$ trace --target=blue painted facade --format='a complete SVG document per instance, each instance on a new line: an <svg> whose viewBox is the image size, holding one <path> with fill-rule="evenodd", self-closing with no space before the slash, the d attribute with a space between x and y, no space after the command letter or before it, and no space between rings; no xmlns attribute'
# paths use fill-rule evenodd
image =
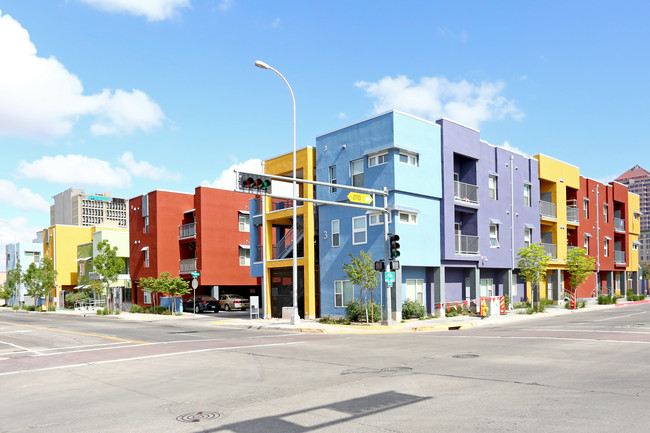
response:
<svg viewBox="0 0 650 433"><path fill-rule="evenodd" d="M40 264L43 257L43 243L27 242L21 242L16 244L9 244L5 246L6 258L6 269L7 271L15 269L16 267L17 260L20 261L21 269L24 274L31 263L35 263ZM18 295L18 300L11 299L8 303L11 305L18 305L17 301L24 303L25 301L26 289L22 283Z"/></svg>
<svg viewBox="0 0 650 433"><path fill-rule="evenodd" d="M388 204L390 210L389 231L400 235L401 253L399 259L401 267L396 276L398 283L393 291L393 306L399 319L402 302L406 295L405 284L417 280L424 288L423 302L428 303L427 286L432 269L440 267L440 224L442 189L441 133L439 125L396 111L392 111L317 137L316 142L316 176L320 181L352 185L352 170L363 167L363 181L356 186L380 190L386 187L389 193ZM321 315L345 315L345 306L336 306L335 285L347 278L342 266L350 261L350 254L358 256L361 250L371 254L374 260L384 259L384 223L374 212L329 205L319 205L318 210ZM317 198L325 200L346 202L349 190L337 188L336 192L327 187L317 187ZM353 230L353 219L358 224L365 225L365 236L358 232L356 242ZM374 292L376 302L382 302L385 293L383 285ZM354 286L354 298L359 298L359 288ZM383 206L382 197L377 197L377 206ZM332 231L336 225L339 230L338 235Z"/></svg>

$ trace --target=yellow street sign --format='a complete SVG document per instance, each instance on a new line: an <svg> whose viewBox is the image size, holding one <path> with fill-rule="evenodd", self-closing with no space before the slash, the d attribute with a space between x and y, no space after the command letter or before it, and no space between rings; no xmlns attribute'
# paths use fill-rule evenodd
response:
<svg viewBox="0 0 650 433"><path fill-rule="evenodd" d="M372 203L373 200L371 195L367 194L352 192L350 192L347 196L347 197L351 203L352 202L364 204L368 204Z"/></svg>

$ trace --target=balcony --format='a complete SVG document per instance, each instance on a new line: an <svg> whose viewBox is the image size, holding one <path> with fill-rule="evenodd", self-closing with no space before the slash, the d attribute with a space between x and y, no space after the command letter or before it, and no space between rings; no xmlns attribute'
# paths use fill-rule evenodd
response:
<svg viewBox="0 0 650 433"><path fill-rule="evenodd" d="M625 232L625 219L623 219L615 217L614 220L614 230L618 232Z"/></svg>
<svg viewBox="0 0 650 433"><path fill-rule="evenodd" d="M557 206L555 203L544 201L540 201L540 214L542 218L558 219L557 218Z"/></svg>
<svg viewBox="0 0 650 433"><path fill-rule="evenodd" d="M547 256L551 257L552 261L557 259L557 245L555 244L551 244L543 243L541 244L545 251Z"/></svg>
<svg viewBox="0 0 650 433"><path fill-rule="evenodd" d="M455 253L458 255L479 255L479 237L477 236L455 234Z"/></svg>
<svg viewBox="0 0 650 433"><path fill-rule="evenodd" d="M187 224L180 226L179 227L179 240L185 239L192 238L196 237L197 233L196 232L196 224L195 222L193 223Z"/></svg>
<svg viewBox="0 0 650 433"><path fill-rule="evenodd" d="M459 202L475 204L479 204L478 197L478 186L461 182L459 181L454 181L454 195L455 201Z"/></svg>
<svg viewBox="0 0 650 433"><path fill-rule="evenodd" d="M625 265L626 263L626 256L625 251L617 251L619 250L615 251L614 262L615 264L620 265Z"/></svg>
<svg viewBox="0 0 650 433"><path fill-rule="evenodd" d="M189 259L181 259L180 262L180 274L188 273L197 271L197 258L191 258Z"/></svg>
<svg viewBox="0 0 650 433"><path fill-rule="evenodd" d="M567 222L570 223L578 224L579 222L579 211L577 207L567 207Z"/></svg>

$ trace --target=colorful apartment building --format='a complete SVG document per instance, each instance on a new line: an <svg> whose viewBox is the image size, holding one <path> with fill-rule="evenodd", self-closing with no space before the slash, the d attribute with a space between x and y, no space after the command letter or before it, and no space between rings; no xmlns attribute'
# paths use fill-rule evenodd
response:
<svg viewBox="0 0 650 433"><path fill-rule="evenodd" d="M261 311L263 317L282 317L284 308L293 307L293 258L295 253L297 261L297 298L300 317L311 319L319 316L318 264L315 237L316 233L314 203L301 200L297 202L297 251L293 252L293 201L289 199L271 199L269 196L250 200L252 220L250 242L253 247L251 251L251 276L261 277L262 284ZM315 180L315 148L307 147L296 152L296 172L299 179ZM264 161L264 173L279 176L293 177L293 152ZM314 188L312 184L298 183L298 197L314 199ZM290 188L286 196L291 197Z"/></svg>
<svg viewBox="0 0 650 433"><path fill-rule="evenodd" d="M481 140L479 131L446 119L437 121L442 139L442 183L444 188L442 200L442 256L440 271L435 284L440 289L439 302L454 301L508 295L512 301L519 301L525 297L524 283L517 275L517 250L541 240L539 210L540 182L538 178L538 161L534 159Z"/></svg>
<svg viewBox="0 0 650 433"><path fill-rule="evenodd" d="M63 307L63 298L68 291L75 291L79 289L79 267L80 257L78 246L92 242L96 239L114 238L106 233L111 231L124 233L128 233L128 229L113 227L63 225L58 224L42 231L43 247L43 257L51 259L57 274L56 280L57 286L49 296L48 302L52 302L56 305ZM126 254L124 247L121 254Z"/></svg>
<svg viewBox="0 0 650 433"><path fill-rule="evenodd" d="M130 200L129 214L130 234L130 273L133 286L132 302L141 306L159 304L159 299L152 299L151 293L142 291L137 282L142 277L159 277L164 271L191 281L191 272L199 272L197 294L216 296L232 293L247 297L260 294L259 279L250 276L250 245L248 241L250 224L249 195L235 192L202 186L196 188L194 194L156 190Z"/></svg>

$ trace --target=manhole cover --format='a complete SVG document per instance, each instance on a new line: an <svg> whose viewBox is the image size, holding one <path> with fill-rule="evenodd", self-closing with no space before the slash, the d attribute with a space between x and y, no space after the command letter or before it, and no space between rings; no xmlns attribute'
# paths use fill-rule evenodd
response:
<svg viewBox="0 0 650 433"><path fill-rule="evenodd" d="M197 422L212 420L220 417L220 414L215 412L196 412L192 413L189 413L181 415L175 418L177 421L184 422L192 423Z"/></svg>
<svg viewBox="0 0 650 433"><path fill-rule="evenodd" d="M388 372L392 373L397 372L401 372L412 371L412 368L408 367L393 367L389 368L385 368L381 369L381 372L385 373Z"/></svg>
<svg viewBox="0 0 650 433"><path fill-rule="evenodd" d="M468 359L469 358L478 358L479 356L478 354L466 353L464 354L460 354L452 355L452 358Z"/></svg>

